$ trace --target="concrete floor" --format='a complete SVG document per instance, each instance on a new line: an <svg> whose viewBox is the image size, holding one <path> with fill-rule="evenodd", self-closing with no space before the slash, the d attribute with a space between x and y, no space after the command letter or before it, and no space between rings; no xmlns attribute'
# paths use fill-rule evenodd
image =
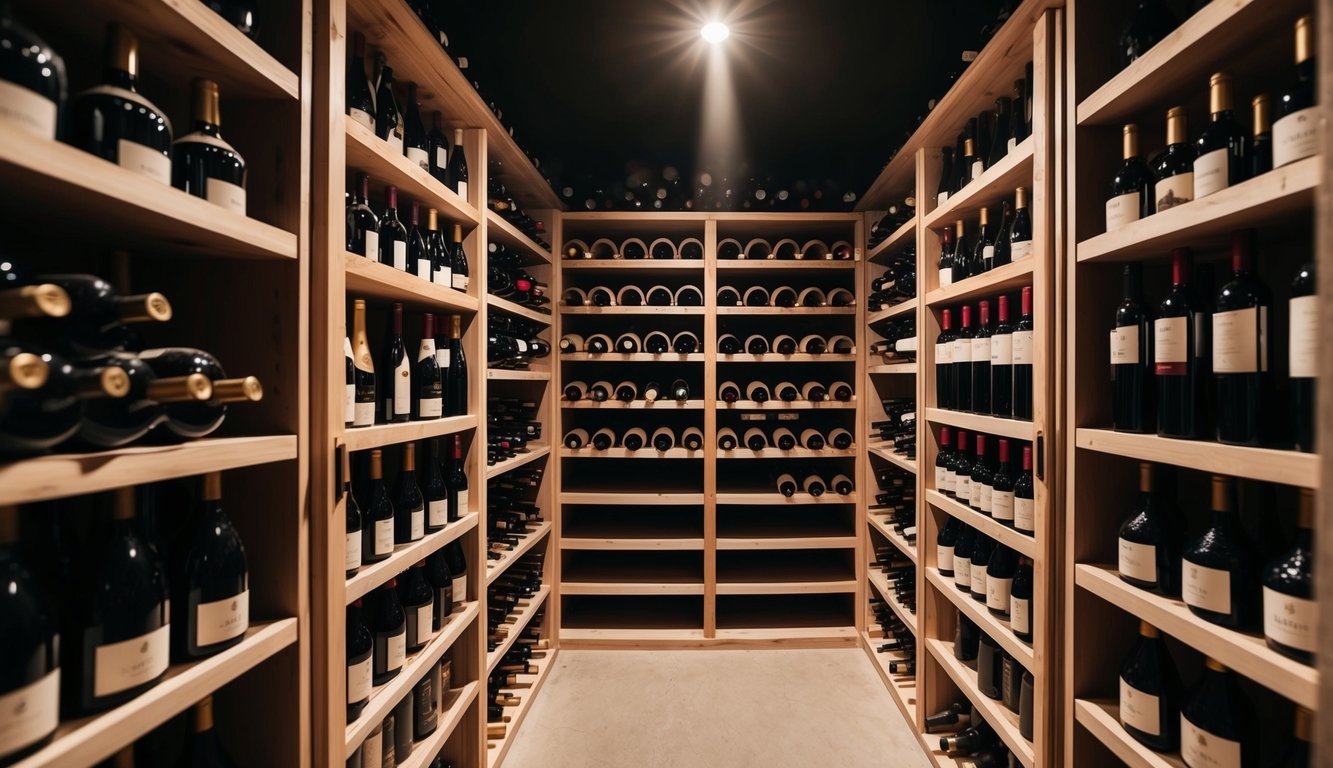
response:
<svg viewBox="0 0 1333 768"><path fill-rule="evenodd" d="M842 768L928 768L931 764L862 649L833 650L720 651L563 651L507 755L503 768L816 768L831 766Z"/></svg>

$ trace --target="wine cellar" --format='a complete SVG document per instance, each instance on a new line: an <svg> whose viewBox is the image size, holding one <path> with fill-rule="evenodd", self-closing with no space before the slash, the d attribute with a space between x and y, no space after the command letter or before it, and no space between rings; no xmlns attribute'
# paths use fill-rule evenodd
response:
<svg viewBox="0 0 1333 768"><path fill-rule="evenodd" d="M814 659L817 693L784 679L792 741L890 728L892 748L853 757L791 745L790 764L1244 768L1333 764L1333 686L1324 682L1333 643L1315 593L1333 588L1328 408L1317 405L1318 380L1333 374L1320 332L1332 327L1333 221L1329 156L1333 15L1311 0L979 0L984 36L854 195L740 189L744 205L709 202L739 181L695 173L695 198L674 210L676 179L580 198L573 169L537 163L493 98L435 3L424 0L18 0L0 4L0 172L5 228L0 267L0 650L0 765L51 768L199 765L455 768L582 764L744 764L767 741L788 749L777 710L743 726L718 709L750 695L739 658ZM522 82L546 119L581 121L579 100ZM688 20L696 65L745 40ZM576 672L605 658L628 658L645 676L621 681ZM835 657L864 673L875 696L853 691ZM848 699L878 719L851 721L830 703ZM716 679L686 671L716 655ZM706 140L730 130L704 114ZM516 41L497 56L532 60Z"/></svg>

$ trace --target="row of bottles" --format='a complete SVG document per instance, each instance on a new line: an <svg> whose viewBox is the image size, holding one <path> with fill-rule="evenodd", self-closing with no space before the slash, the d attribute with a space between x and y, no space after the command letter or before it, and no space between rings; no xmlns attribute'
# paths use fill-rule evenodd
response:
<svg viewBox="0 0 1333 768"><path fill-rule="evenodd" d="M867 508L870 515L877 516L882 515L895 533L914 547L916 542L917 531L915 478L913 474L895 466L879 468L875 470L876 493Z"/></svg>
<svg viewBox="0 0 1333 768"><path fill-rule="evenodd" d="M667 390L657 381L649 381L641 386L630 380L626 380L614 385L609 381L594 381L591 385L582 381L571 381L566 384L563 391L564 400L568 402L588 401L594 403L602 403L612 401L627 403L641 401L647 403L668 402L684 403L689 400L691 389L689 383L682 379L676 379Z"/></svg>
<svg viewBox="0 0 1333 768"><path fill-rule="evenodd" d="M548 641L540 638L540 627L533 621L524 630L487 679L487 740L493 743L507 737L512 716L511 711L521 705L525 696L529 696L547 655Z"/></svg>
<svg viewBox="0 0 1333 768"><path fill-rule="evenodd" d="M544 468L520 467L491 480L489 486L487 521L488 560L493 563L502 559L521 545L545 522L534 491L542 487Z"/></svg>
<svg viewBox="0 0 1333 768"><path fill-rule="evenodd" d="M543 436L543 427L540 417L538 402L520 399L494 396L488 398L486 413L488 428L487 467L529 452L528 444L540 441Z"/></svg>
<svg viewBox="0 0 1333 768"><path fill-rule="evenodd" d="M345 423L349 428L465 415L468 411L468 368L462 340L462 317L455 315L450 317L447 330L443 321L437 325L434 313L424 313L421 317L419 342L415 360L410 356L404 338L404 309L401 303L392 303L379 356L372 354L366 328L366 300L353 300L352 338L345 340L346 391L345 396Z"/></svg>
<svg viewBox="0 0 1333 768"><path fill-rule="evenodd" d="M1035 681L1032 673L988 635L962 611L956 611L954 654L959 661L971 662L977 673L977 687L982 695L1002 702L1006 708L1018 715L1019 736L1031 743L1034 732L1033 698ZM975 739L991 744L998 744L998 737L984 720L982 726L974 726L960 735L959 741L941 739L941 751L957 752L962 746L959 742Z"/></svg>
<svg viewBox="0 0 1333 768"><path fill-rule="evenodd" d="M996 165L1032 134L1032 99L1033 63L1028 61L1025 71L1026 78L1015 82L1014 96L1001 96L996 99L994 109L981 112L977 117L970 118L958 136L955 148L944 147L940 150L942 166L936 197L936 206L942 205L951 197L958 195L972 182L980 178L986 170Z"/></svg>
<svg viewBox="0 0 1333 768"><path fill-rule="evenodd" d="M638 353L657 354L691 354L703 352L703 345L699 335L691 331L670 332L664 331L651 331L646 333L630 330L620 334L613 339L609 335L601 333L585 335L573 333L564 334L559 341L559 348L562 353L614 354L634 354Z"/></svg>
<svg viewBox="0 0 1333 768"><path fill-rule="evenodd" d="M547 329L547 325L499 312L493 312L488 316L487 363L490 369L529 370L533 361L549 357L551 350L550 343L538 335Z"/></svg>
<svg viewBox="0 0 1333 768"><path fill-rule="evenodd" d="M760 334L752 334L745 337L743 341L739 335L724 333L718 337L718 353L722 355L748 354L753 355L769 354L788 355L798 354L817 355L827 354L844 355L851 355L856 353L855 341L851 336L840 334L826 336L821 334L808 334L798 338L792 335L782 334L771 336Z"/></svg>
<svg viewBox="0 0 1333 768"><path fill-rule="evenodd" d="M753 286L744 289L724 284L717 291L717 307L740 307L808 308L831 307L851 308L857 305L854 293L848 289L839 287L826 290L818 287L808 287L800 289L790 286L780 286L772 289L761 286Z"/></svg>
<svg viewBox="0 0 1333 768"><path fill-rule="evenodd" d="M1031 645L1033 638L1033 580L1032 561L977 529L972 528L957 518L949 517L938 533L936 541L936 563L940 575L953 581L955 587L973 600L984 604L989 612L1008 625L1015 637Z"/></svg>
<svg viewBox="0 0 1333 768"><path fill-rule="evenodd" d="M911 245L889 257L881 275L872 279L867 304L869 312L878 312L916 298L917 290L916 245Z"/></svg>
<svg viewBox="0 0 1333 768"><path fill-rule="evenodd" d="M917 356L918 347L916 319L912 313L880 321L872 327L872 331L884 337L870 344L868 353L879 357L884 364L915 363Z"/></svg>
<svg viewBox="0 0 1333 768"><path fill-rule="evenodd" d="M838 241L831 243L817 239L808 241L802 245L791 239L786 239L775 242L760 238L753 239L743 246L741 241L733 238L719 240L717 247L717 260L799 260L822 261L851 261L854 254L851 244L845 241Z"/></svg>
<svg viewBox="0 0 1333 768"><path fill-rule="evenodd" d="M995 303L998 317L993 325L990 316L991 302L985 299L976 305L965 305L958 311L962 322L954 328L954 310L946 309L941 312L941 330L935 341L936 404L945 409L1030 421L1033 417L1034 390L1033 367L1034 360L1032 287L1024 287L1021 292L1020 315L1013 317L1010 296L999 296Z"/></svg>
<svg viewBox="0 0 1333 768"><path fill-rule="evenodd" d="M894 600L905 610L914 616L916 612L916 568L892 543L874 546L874 560L867 566L873 570L878 570L886 576L889 588ZM884 626L886 617L877 616L877 620ZM875 597L871 598L872 610L875 606Z"/></svg>
<svg viewBox="0 0 1333 768"><path fill-rule="evenodd" d="M696 238L686 238L677 243L667 238L660 238L649 244L638 238L630 238L618 244L608 239L596 240L590 245L580 240L572 240L566 243L562 255L564 260L611 260L615 259L636 260L650 259L655 260L703 260L704 250L702 242Z"/></svg>
<svg viewBox="0 0 1333 768"><path fill-rule="evenodd" d="M888 239L916 216L916 198L908 196L901 205L897 203L889 205L885 213L870 229L868 236L868 247L873 250Z"/></svg>
<svg viewBox="0 0 1333 768"><path fill-rule="evenodd" d="M835 474L830 477L824 473L811 469L792 472L784 472L778 475L774 482L778 493L787 498L792 498L799 492L814 498L818 498L828 493L844 497L852 495L855 489L854 481L846 474Z"/></svg>
<svg viewBox="0 0 1333 768"><path fill-rule="evenodd" d="M909 461L916 461L916 401L912 399L894 399L881 400L881 405L886 418L870 423L871 437L879 440L894 453Z"/></svg>
<svg viewBox="0 0 1333 768"><path fill-rule="evenodd" d="M872 590L870 594L869 603L870 613L874 623L867 628L870 637L880 642L874 642L874 649L877 654L884 654L889 657L886 666L890 675L914 676L916 668L915 657L917 652L916 639L910 628L905 624L891 606ZM903 596L914 593L908 592Z"/></svg>
<svg viewBox="0 0 1333 768"><path fill-rule="evenodd" d="M700 288L692 285L686 285L674 290L662 285L652 286L646 289L631 285L616 289L601 286L585 289L574 287L566 288L562 297L563 305L567 307L600 307L681 306L698 307L703 305L703 295Z"/></svg>
<svg viewBox="0 0 1333 768"><path fill-rule="evenodd" d="M614 429L603 427L590 433L588 429L575 428L568 431L563 438L564 445L572 451L587 447L595 451L604 451L617 447L629 452L645 451L650 449L663 453L678 447L688 451L697 451L703 448L703 431L695 426L678 430L667 425L654 429L639 427L628 428L618 435Z"/></svg>
<svg viewBox="0 0 1333 768"><path fill-rule="evenodd" d="M959 218L952 229L946 228L940 232L941 252L939 263L939 285L943 287L955 284L1008 264L1025 260L1033 256L1033 231L1027 189L1019 186L1015 194L1015 208L1011 219L1007 201L1003 206L1000 220L993 228L989 219L989 208L980 208L978 231L974 239L968 236L966 222Z"/></svg>
<svg viewBox="0 0 1333 768"><path fill-rule="evenodd" d="M437 208L427 207L424 228L421 219L421 205L415 201L410 204L407 225L399 217L398 188L392 185L385 186L383 211L377 215L371 207L369 198L370 178L366 173L357 175L357 192L347 192L345 250L413 275L426 282L466 293L470 287L470 266L463 242L462 224L453 224L451 238L446 241Z"/></svg>
<svg viewBox="0 0 1333 768"><path fill-rule="evenodd" d="M488 247L487 272L488 276L487 289L489 294L546 315L551 315L551 300L547 292L550 287L541 282L528 271L522 255L501 243L491 242Z"/></svg>
<svg viewBox="0 0 1333 768"><path fill-rule="evenodd" d="M547 232L544 221L533 218L524 212L505 186L496 176L494 167L492 167L487 189L488 193L487 207L517 229L535 243L539 248L549 251L551 246L544 238Z"/></svg>
<svg viewBox="0 0 1333 768"><path fill-rule="evenodd" d="M739 432L729 427L720 428L717 432L717 446L720 451L728 452L743 448L756 452L774 448L780 451L792 451L799 447L808 451L818 452L831 450L844 452L854 446L854 437L850 431L841 427L832 428L826 432L816 428L796 429L781 426L768 430L757 427L750 427Z"/></svg>
<svg viewBox="0 0 1333 768"><path fill-rule="evenodd" d="M941 426L935 465L935 490L1021 533L1035 535L1036 527L1032 470L1033 454L1031 444L1022 444L1020 453L1018 441L976 433L969 448L969 432Z"/></svg>
<svg viewBox="0 0 1333 768"><path fill-rule="evenodd" d="M535 552L527 555L511 566L488 587L487 646L488 653L492 653L515 634L514 624L526 617L529 626L541 627L545 605L532 612L533 600L541 590L543 585L544 552Z"/></svg>
<svg viewBox="0 0 1333 768"><path fill-rule="evenodd" d="M854 399L855 392L851 384L845 381L826 383L810 380L799 386L796 382L780 381L775 386L763 381L753 380L743 385L733 381L722 381L718 391L718 400L728 405L744 403L764 404L768 402L789 403L803 402L810 403L834 402L847 403Z"/></svg>

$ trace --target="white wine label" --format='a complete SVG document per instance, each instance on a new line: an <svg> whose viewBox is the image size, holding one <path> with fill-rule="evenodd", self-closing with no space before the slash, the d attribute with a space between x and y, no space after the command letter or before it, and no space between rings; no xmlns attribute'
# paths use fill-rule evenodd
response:
<svg viewBox="0 0 1333 768"><path fill-rule="evenodd" d="M448 163L448 152L447 148L443 146L440 146L435 149L435 167L442 170L447 169Z"/></svg>
<svg viewBox="0 0 1333 768"><path fill-rule="evenodd" d="M950 571L954 570L954 546L937 545L937 566L940 571Z"/></svg>
<svg viewBox="0 0 1333 768"><path fill-rule="evenodd" d="M1283 117L1274 122L1272 126L1273 145L1272 150L1274 169L1314 155L1318 152L1318 128L1320 121L1318 107L1311 107Z"/></svg>
<svg viewBox="0 0 1333 768"><path fill-rule="evenodd" d="M979 508L980 504L980 499L983 485L977 479L973 478L969 484L969 496L968 501L969 505L975 508Z"/></svg>
<svg viewBox="0 0 1333 768"><path fill-rule="evenodd" d="M1120 717L1122 724L1136 729L1141 732L1154 736L1160 736L1161 724L1160 697L1137 689L1121 677L1119 681L1120 685Z"/></svg>
<svg viewBox="0 0 1333 768"><path fill-rule="evenodd" d="M1222 190L1229 186L1229 149L1223 148L1208 153L1197 158L1194 162L1194 196L1198 199Z"/></svg>
<svg viewBox="0 0 1333 768"><path fill-rule="evenodd" d="M1119 550L1118 567L1121 575L1143 582L1157 582L1158 578L1157 567L1157 556L1156 547L1152 545L1133 542L1119 537Z"/></svg>
<svg viewBox="0 0 1333 768"><path fill-rule="evenodd" d="M362 531L359 530L346 533L345 563L345 571L352 571L358 569L362 564Z"/></svg>
<svg viewBox="0 0 1333 768"><path fill-rule="evenodd" d="M98 646L94 650L94 671L93 692L95 697L105 697L133 688L153 680L165 672L169 663L170 634L169 625L165 624L146 634L124 641Z"/></svg>
<svg viewBox="0 0 1333 768"><path fill-rule="evenodd" d="M351 704L363 701L369 697L372 687L372 658L368 655L363 661L347 666L347 702Z"/></svg>
<svg viewBox="0 0 1333 768"><path fill-rule="evenodd" d="M468 598L467 585L467 576L465 573L453 576L452 582L452 595L455 603L461 603L466 602Z"/></svg>
<svg viewBox="0 0 1333 768"><path fill-rule="evenodd" d="M437 285L448 287L452 285L452 271L451 267L446 260L442 260L442 265L433 272L432 282Z"/></svg>
<svg viewBox="0 0 1333 768"><path fill-rule="evenodd" d="M970 363L972 360L972 348L971 339L957 339L952 344L952 359L954 363Z"/></svg>
<svg viewBox="0 0 1333 768"><path fill-rule="evenodd" d="M433 633L432 629L433 617L433 603L429 603L419 606L416 610L416 635L414 645L420 645L428 642Z"/></svg>
<svg viewBox="0 0 1333 768"><path fill-rule="evenodd" d="M1033 356L1033 331L1017 331L1012 334L1012 364L1017 365L1032 365L1034 361Z"/></svg>
<svg viewBox="0 0 1333 768"><path fill-rule="evenodd" d="M948 286L953 284L953 271L952 267L948 267L939 269L940 286Z"/></svg>
<svg viewBox="0 0 1333 768"><path fill-rule="evenodd" d="M1171 208L1190 202L1194 199L1194 173L1186 172L1158 181L1155 186L1156 211L1160 213Z"/></svg>
<svg viewBox="0 0 1333 768"><path fill-rule="evenodd" d="M1190 768L1242 768L1240 742L1222 738L1195 725L1182 713L1180 722L1181 743L1180 752L1183 762Z"/></svg>
<svg viewBox="0 0 1333 768"><path fill-rule="evenodd" d="M393 372L393 389L390 416L410 415L411 397L411 375L409 362L405 356L403 361Z"/></svg>
<svg viewBox="0 0 1333 768"><path fill-rule="evenodd" d="M355 400L356 388L355 384L348 384L345 388L345 422L355 424L356 420L356 404Z"/></svg>
<svg viewBox="0 0 1333 768"><path fill-rule="evenodd" d="M423 171L428 173L430 169L429 154L425 149L409 147L405 150L405 155L410 162L416 165Z"/></svg>
<svg viewBox="0 0 1333 768"><path fill-rule="evenodd" d="M449 370L451 362L451 351L447 348L443 348L436 351L436 361L441 370L445 372Z"/></svg>
<svg viewBox="0 0 1333 768"><path fill-rule="evenodd" d="M410 516L410 540L417 541L423 538L425 534L425 511L424 506L411 511Z"/></svg>
<svg viewBox="0 0 1333 768"><path fill-rule="evenodd" d="M955 492L957 484L957 475L951 470L945 470L944 484L939 489L951 494Z"/></svg>
<svg viewBox="0 0 1333 768"><path fill-rule="evenodd" d="M1003 578L987 577L986 582L986 603L988 608L1005 613L1009 612L1012 578Z"/></svg>
<svg viewBox="0 0 1333 768"><path fill-rule="evenodd" d="M394 522L392 518L381 520L375 520L374 525L374 551L377 556L386 556L392 554L394 547Z"/></svg>
<svg viewBox="0 0 1333 768"><path fill-rule="evenodd" d="M935 488L943 490L945 483L945 469L940 466L935 466Z"/></svg>
<svg viewBox="0 0 1333 768"><path fill-rule="evenodd" d="M983 595L987 594L987 584L988 578L985 564L978 565L973 563L970 568L970 591L975 594L979 595Z"/></svg>
<svg viewBox="0 0 1333 768"><path fill-rule="evenodd" d="M456 191L459 196L465 200L468 200L468 181L458 181Z"/></svg>
<svg viewBox="0 0 1333 768"><path fill-rule="evenodd" d="M206 182L205 197L208 202L242 216L247 215L247 204L245 188L230 182L214 178L208 178Z"/></svg>
<svg viewBox="0 0 1333 768"><path fill-rule="evenodd" d="M978 483L974 483L974 488L979 489L976 495L978 501L977 506L983 513L990 514L993 507L993 490L990 485Z"/></svg>
<svg viewBox="0 0 1333 768"><path fill-rule="evenodd" d="M1156 375L1186 375L1190 353L1188 336L1189 319L1184 317L1170 317L1154 319L1154 361Z"/></svg>
<svg viewBox="0 0 1333 768"><path fill-rule="evenodd" d="M352 121L371 131L375 131L375 120L374 116L362 110L355 108L349 109L348 116Z"/></svg>
<svg viewBox="0 0 1333 768"><path fill-rule="evenodd" d="M1278 643L1310 653L1315 653L1319 611L1317 602L1289 595L1263 587L1264 636Z"/></svg>
<svg viewBox="0 0 1333 768"><path fill-rule="evenodd" d="M1106 226L1107 232L1113 232L1140 219L1141 207L1141 194L1138 190L1113 197L1106 202Z"/></svg>
<svg viewBox="0 0 1333 768"><path fill-rule="evenodd" d="M400 669L404 665L406 654L406 632L404 626L404 630L388 637L386 644L386 662L385 671Z"/></svg>
<svg viewBox="0 0 1333 768"><path fill-rule="evenodd" d="M970 504L971 496L971 476L964 473L956 475L955 491L955 495L958 500L965 505Z"/></svg>
<svg viewBox="0 0 1333 768"><path fill-rule="evenodd" d="M952 342L935 343L935 350L936 364L950 364L953 362L952 353Z"/></svg>
<svg viewBox="0 0 1333 768"><path fill-rule="evenodd" d="M373 260L379 261L379 239L378 232L366 231L364 234L364 251L362 255Z"/></svg>
<svg viewBox="0 0 1333 768"><path fill-rule="evenodd" d="M465 274L454 272L451 276L452 287L457 290L465 292L469 290L470 276Z"/></svg>
<svg viewBox="0 0 1333 768"><path fill-rule="evenodd" d="M1110 333L1110 359L1111 365L1136 365L1141 362L1139 358L1140 336L1138 325L1114 328Z"/></svg>
<svg viewBox="0 0 1333 768"><path fill-rule="evenodd" d="M12 691L0 695L0 755L10 755L41 740L56 729L59 721L59 693L60 669L56 668L34 682Z"/></svg>
<svg viewBox="0 0 1333 768"><path fill-rule="evenodd" d="M954 557L954 580L956 585L962 588L970 588L971 582L971 563L969 558L959 557Z"/></svg>
<svg viewBox="0 0 1333 768"><path fill-rule="evenodd" d="M373 401L368 403L355 403L355 410L353 422L354 426L369 426L374 425L376 405Z"/></svg>
<svg viewBox="0 0 1333 768"><path fill-rule="evenodd" d="M1302 296L1293 298L1289 301L1289 353L1290 377L1295 378L1314 378L1318 376L1317 365L1318 351L1318 301L1316 296Z"/></svg>
<svg viewBox="0 0 1333 768"><path fill-rule="evenodd" d="M1027 635L1032 633L1031 620L1031 599L1014 598L1011 593L1010 608L1010 629L1016 634Z"/></svg>
<svg viewBox="0 0 1333 768"><path fill-rule="evenodd" d="M406 241L393 240L392 243L392 264L393 268L401 271L407 271L408 267L407 256L407 245Z"/></svg>
<svg viewBox="0 0 1333 768"><path fill-rule="evenodd" d="M249 626L249 591L247 590L234 596L220 600L199 604L196 609L196 632L195 643L199 646L207 646L230 640L245 633Z"/></svg>
<svg viewBox="0 0 1333 768"><path fill-rule="evenodd" d="M1029 498L1021 498L1015 497L1014 502L1014 527L1022 531L1035 531L1035 509L1034 500Z"/></svg>
<svg viewBox="0 0 1333 768"><path fill-rule="evenodd" d="M171 184L171 161L167 154L144 145L121 138L118 142L118 166L146 176L167 185Z"/></svg>
<svg viewBox="0 0 1333 768"><path fill-rule="evenodd" d="M950 195L949 191L942 191L937 194L937 207L945 202L949 199Z"/></svg>
<svg viewBox="0 0 1333 768"><path fill-rule="evenodd" d="M1267 372L1267 307L1253 307L1245 309L1213 313L1213 372L1225 374Z"/></svg>
<svg viewBox="0 0 1333 768"><path fill-rule="evenodd" d="M1219 613L1230 613L1232 609L1230 572L1223 570L1206 567L1183 559L1182 564L1182 599L1188 606Z"/></svg>
<svg viewBox="0 0 1333 768"><path fill-rule="evenodd" d="M434 270L431 260L427 258L418 258L416 261L414 274L419 278L428 282L433 281Z"/></svg>
<svg viewBox="0 0 1333 768"><path fill-rule="evenodd" d="M991 337L990 344L990 360L992 366L999 365L1007 366L1012 364L1013 360L1013 343L1012 334L998 334Z"/></svg>
<svg viewBox="0 0 1333 768"><path fill-rule="evenodd" d="M458 508L460 516L468 514L470 510L470 499L468 489L465 488L458 491Z"/></svg>
<svg viewBox="0 0 1333 768"><path fill-rule="evenodd" d="M1010 250L1010 255L1011 261L1016 262L1031 257L1033 250L1033 241L1028 240L1011 243Z"/></svg>
<svg viewBox="0 0 1333 768"><path fill-rule="evenodd" d="M1001 521L1012 521L1014 518L1014 496L1012 491L1003 491L995 490L992 494L992 499L991 514L994 519Z"/></svg>
<svg viewBox="0 0 1333 768"><path fill-rule="evenodd" d="M41 138L52 140L56 139L57 111L57 104L32 90L8 81L0 80L0 122L16 127ZM8 754L3 748L3 735L0 733L0 754Z"/></svg>
<svg viewBox="0 0 1333 768"><path fill-rule="evenodd" d="M971 344L971 352L970 359L975 362L985 362L989 360L990 352L990 341L988 337L974 338Z"/></svg>
<svg viewBox="0 0 1333 768"><path fill-rule="evenodd" d="M439 418L442 414L442 397L420 398L418 407L421 418Z"/></svg>
<svg viewBox="0 0 1333 768"><path fill-rule="evenodd" d="M446 500L428 501L427 513L429 526L433 528L439 528L447 525L448 521Z"/></svg>

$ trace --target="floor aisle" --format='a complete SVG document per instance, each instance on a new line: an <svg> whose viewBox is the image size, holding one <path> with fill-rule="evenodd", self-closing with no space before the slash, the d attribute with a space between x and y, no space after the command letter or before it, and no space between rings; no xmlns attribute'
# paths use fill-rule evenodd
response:
<svg viewBox="0 0 1333 768"><path fill-rule="evenodd" d="M505 768L679 768L927 768L930 764L862 649L834 650L722 651L562 651L505 761Z"/></svg>

